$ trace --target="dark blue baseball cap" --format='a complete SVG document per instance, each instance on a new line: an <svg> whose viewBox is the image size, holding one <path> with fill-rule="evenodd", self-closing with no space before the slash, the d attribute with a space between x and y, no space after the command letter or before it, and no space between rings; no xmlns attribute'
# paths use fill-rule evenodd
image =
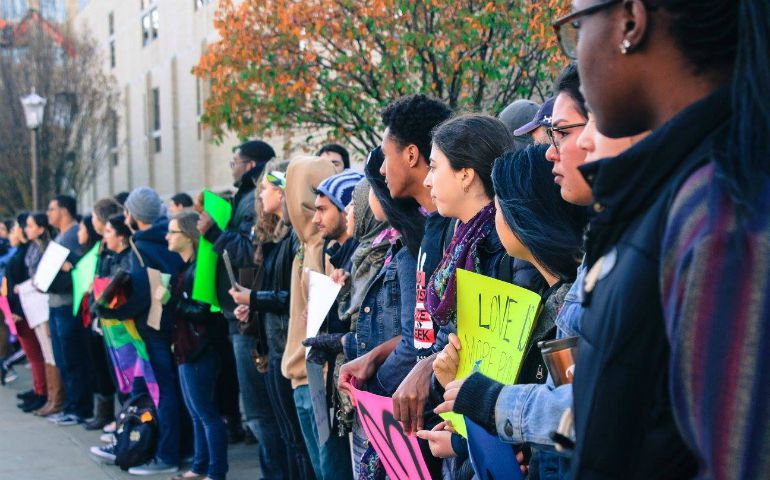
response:
<svg viewBox="0 0 770 480"><path fill-rule="evenodd" d="M536 129L542 126L547 127L551 127L551 122L553 107L555 99L554 96L545 101L542 106L541 106L532 120L514 131L514 136L521 136L529 134Z"/></svg>

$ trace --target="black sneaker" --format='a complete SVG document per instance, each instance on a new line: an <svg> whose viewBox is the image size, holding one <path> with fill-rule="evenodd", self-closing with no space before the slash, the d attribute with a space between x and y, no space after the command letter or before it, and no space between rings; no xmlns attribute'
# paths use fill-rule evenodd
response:
<svg viewBox="0 0 770 480"><path fill-rule="evenodd" d="M34 391L34 390L31 389L26 391L16 394L16 398L23 401L27 400L31 398L36 395Z"/></svg>
<svg viewBox="0 0 770 480"><path fill-rule="evenodd" d="M90 447L90 453L98 457L114 463L116 456L115 452L116 448L115 443L110 445L102 446L94 446Z"/></svg>
<svg viewBox="0 0 770 480"><path fill-rule="evenodd" d="M35 395L34 397L26 401L19 405L19 407L23 412L28 413L32 412L41 408L46 404L47 400L47 396L39 396Z"/></svg>

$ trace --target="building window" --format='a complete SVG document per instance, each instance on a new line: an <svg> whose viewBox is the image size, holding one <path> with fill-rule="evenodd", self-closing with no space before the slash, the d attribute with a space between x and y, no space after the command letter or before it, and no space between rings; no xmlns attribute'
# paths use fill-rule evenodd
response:
<svg viewBox="0 0 770 480"><path fill-rule="evenodd" d="M157 8L157 0L141 0L141 15L142 37L143 45L146 45L158 38L159 22L159 16Z"/></svg>
<svg viewBox="0 0 770 480"><path fill-rule="evenodd" d="M110 155L113 168L118 165L119 158L118 141L118 135L119 121L117 113L112 110L110 118L109 144L110 150Z"/></svg>
<svg viewBox="0 0 770 480"><path fill-rule="evenodd" d="M213 3L213 0L194 0L195 9L198 10L209 4Z"/></svg>
<svg viewBox="0 0 770 480"><path fill-rule="evenodd" d="M160 105L160 96L158 87L157 88L152 89L152 123L153 127L152 136L154 143L154 151L157 153L161 151L161 128Z"/></svg>
<svg viewBox="0 0 770 480"><path fill-rule="evenodd" d="M111 11L108 16L108 43L110 64L110 68L115 68L116 64L116 51L115 42L114 19L114 15Z"/></svg>

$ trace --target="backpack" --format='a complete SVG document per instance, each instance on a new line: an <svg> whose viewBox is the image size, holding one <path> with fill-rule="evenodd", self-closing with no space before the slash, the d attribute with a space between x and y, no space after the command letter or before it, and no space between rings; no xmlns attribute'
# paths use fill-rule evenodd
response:
<svg viewBox="0 0 770 480"><path fill-rule="evenodd" d="M115 464L125 471L132 467L138 466L146 463L153 459L158 438L158 423L154 403L148 394L141 394L128 400L117 417L115 436L116 440L115 455Z"/></svg>

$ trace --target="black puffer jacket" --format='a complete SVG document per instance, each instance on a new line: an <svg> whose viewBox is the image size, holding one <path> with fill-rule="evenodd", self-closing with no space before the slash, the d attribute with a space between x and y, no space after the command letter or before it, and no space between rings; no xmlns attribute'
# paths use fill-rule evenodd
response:
<svg viewBox="0 0 770 480"><path fill-rule="evenodd" d="M6 266L6 270L5 274L7 279L8 300L11 312L17 315L24 316L19 297L13 290L15 286L29 279L28 271L24 259L30 244L26 243L18 246L15 253L9 260Z"/></svg>

